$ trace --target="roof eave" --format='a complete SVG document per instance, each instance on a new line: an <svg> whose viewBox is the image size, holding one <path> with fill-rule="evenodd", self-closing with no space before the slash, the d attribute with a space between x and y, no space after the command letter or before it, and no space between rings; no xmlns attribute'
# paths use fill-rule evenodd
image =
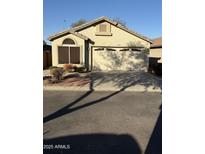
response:
<svg viewBox="0 0 205 154"><path fill-rule="evenodd" d="M155 45L150 47L151 49L154 48L162 48L162 45Z"/></svg>
<svg viewBox="0 0 205 154"><path fill-rule="evenodd" d="M56 38L62 36L60 35L64 35L72 31L75 32L82 29L87 27L93 24L101 21L104 20L126 31L127 32L128 32L136 36L137 37L138 37L152 44L153 42L152 40L135 32L130 30L131 29L126 28L122 26L116 22L111 20L106 17L103 16L94 20L81 25L71 29L63 31L49 37L48 39L49 41L53 41Z"/></svg>
<svg viewBox="0 0 205 154"><path fill-rule="evenodd" d="M80 36L83 34L77 34L77 32L69 30L66 31L62 32L56 34L49 37L48 38L49 41L52 41L57 38L63 35L65 35L69 33L74 35L82 39L86 40L90 39L85 36Z"/></svg>

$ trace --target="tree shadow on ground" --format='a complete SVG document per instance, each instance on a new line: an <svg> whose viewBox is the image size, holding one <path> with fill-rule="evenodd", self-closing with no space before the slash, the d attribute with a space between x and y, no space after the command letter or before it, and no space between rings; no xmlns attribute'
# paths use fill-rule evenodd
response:
<svg viewBox="0 0 205 154"><path fill-rule="evenodd" d="M116 95L130 87L135 85L137 84L145 86L146 88L152 85L152 86L156 87L155 86L159 85L160 81L159 79L159 81L155 79L152 80L149 76L146 75L146 76L142 73L137 72L113 73L106 73L106 75L102 72L95 72L90 74L90 84L89 91L88 91L80 97L75 100L62 108L51 114L43 118L43 122L45 123L56 118L60 117L64 115L75 111L101 102L115 95ZM95 86L111 81L116 85L113 86L116 86L120 88L120 90L114 92L108 95L92 101L90 101L82 105L77 106L75 107L71 107L73 106L82 100L90 95L94 90L94 84Z"/></svg>
<svg viewBox="0 0 205 154"><path fill-rule="evenodd" d="M126 134L119 135L113 134L84 134L80 135L76 135L60 137L49 139L44 139L44 148L43 153L46 154L60 154L58 153L64 154L68 154L66 153L73 154L141 154L141 149L139 145L135 139L131 136ZM51 149L48 148L50 147Z"/></svg>
<svg viewBox="0 0 205 154"><path fill-rule="evenodd" d="M162 154L162 109L159 115L156 123L151 136L148 143L147 147L145 151L145 154ZM161 105L160 108L161 110Z"/></svg>
<svg viewBox="0 0 205 154"><path fill-rule="evenodd" d="M85 98L89 95L94 91L93 88L93 82L90 82L90 84L89 91L88 91L84 94L71 103L67 105L53 113L43 118L43 123L45 123L49 121L64 115L71 112L75 111L77 108L74 108L70 109L71 107L79 102Z"/></svg>
<svg viewBox="0 0 205 154"><path fill-rule="evenodd" d="M112 93L108 95L92 101L90 101L84 104L74 107L71 106L73 106L82 100L89 95L94 91L93 88L93 84L89 84L92 86L90 86L90 90L88 91L80 97L71 103L67 105L53 113L43 118L43 122L45 123L49 121L62 116L83 108L88 107L95 104L99 103L107 99L108 99L113 96L118 94L119 93L123 91L130 86L132 86L131 84L128 86L124 87L119 90Z"/></svg>
<svg viewBox="0 0 205 154"><path fill-rule="evenodd" d="M107 51L106 53L103 47L103 50L99 51L97 55L101 57L104 60L102 61L97 61L94 59L93 58L94 64L94 66L92 66L93 70L97 71L101 71L106 69L107 71L110 70L122 70L122 69L126 70L139 71L143 71L147 70L149 62L148 53L149 53L149 49L146 48L141 46L140 42L128 42L128 48L121 49L119 48L113 48L114 51L111 51L107 49Z"/></svg>
<svg viewBox="0 0 205 154"><path fill-rule="evenodd" d="M161 89L161 79L149 73L145 72L127 71L126 72L118 71L112 72L114 71L110 72L93 72L91 73L94 87L103 84L110 82L112 82L112 85L118 88L122 88L130 85L134 86L137 85L144 86L146 89L151 86L154 88L158 88L159 86Z"/></svg>
<svg viewBox="0 0 205 154"><path fill-rule="evenodd" d="M148 53L149 55L149 49L145 48L146 47L140 48L135 48L138 47L142 47L142 44L139 42L129 42L127 46L134 47L128 51L109 51L105 52L103 48L103 52L99 52L98 55L102 57L102 59L103 59L109 62L109 63L105 62L107 63L102 62L99 66L98 62L93 66L93 70L96 70L96 72L90 72L93 77L93 85L95 86L112 81L113 82L115 87L122 88L126 86L129 86L131 82L133 86L134 85L138 85L143 86L147 89L149 86L153 86L155 88L160 87L161 89L161 79L158 78L151 74L146 72L148 70L149 60ZM100 69L100 65L106 66L105 67L108 72L104 72ZM119 70L117 71L112 71L114 70ZM124 72L121 70L124 69ZM120 49L115 49L118 50Z"/></svg>

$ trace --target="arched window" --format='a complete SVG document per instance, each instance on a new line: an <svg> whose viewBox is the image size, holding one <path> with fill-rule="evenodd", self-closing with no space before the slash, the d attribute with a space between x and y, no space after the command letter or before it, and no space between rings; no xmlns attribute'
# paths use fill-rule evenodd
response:
<svg viewBox="0 0 205 154"><path fill-rule="evenodd" d="M70 45L68 44L72 45L76 43L72 40L73 39L68 38L64 40L63 43L65 45Z"/></svg>

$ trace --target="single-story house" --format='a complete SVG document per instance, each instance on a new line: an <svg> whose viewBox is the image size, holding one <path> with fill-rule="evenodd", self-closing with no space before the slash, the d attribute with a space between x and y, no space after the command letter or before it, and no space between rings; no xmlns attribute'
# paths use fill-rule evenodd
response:
<svg viewBox="0 0 205 154"><path fill-rule="evenodd" d="M53 35L48 38L52 43L52 65L60 67L67 63L79 65L84 66L88 71L95 70L109 71L112 70L132 70L147 71L148 65L148 56L144 56L144 51L149 50L152 40L125 27L118 23L111 20L106 17L101 17L76 27L57 33Z"/></svg>
<svg viewBox="0 0 205 154"><path fill-rule="evenodd" d="M162 71L162 37L158 37L160 38L153 39L153 44L151 44L149 56L149 70L152 71L153 71L157 74L161 75Z"/></svg>

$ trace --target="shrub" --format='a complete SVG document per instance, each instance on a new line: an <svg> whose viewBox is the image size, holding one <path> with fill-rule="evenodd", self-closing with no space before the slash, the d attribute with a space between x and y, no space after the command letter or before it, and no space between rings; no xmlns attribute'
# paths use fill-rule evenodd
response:
<svg viewBox="0 0 205 154"><path fill-rule="evenodd" d="M50 66L49 69L59 68L57 66Z"/></svg>
<svg viewBox="0 0 205 154"><path fill-rule="evenodd" d="M79 67L75 67L75 70L73 71L81 73L85 72L86 68L85 70L85 67L81 66Z"/></svg>
<svg viewBox="0 0 205 154"><path fill-rule="evenodd" d="M58 81L60 81L62 79L63 73L64 72L62 68L54 68L50 70L50 72L53 77L54 78Z"/></svg>
<svg viewBox="0 0 205 154"><path fill-rule="evenodd" d="M72 71L73 71L74 67L72 64L64 64L63 67L64 70L69 72Z"/></svg>

